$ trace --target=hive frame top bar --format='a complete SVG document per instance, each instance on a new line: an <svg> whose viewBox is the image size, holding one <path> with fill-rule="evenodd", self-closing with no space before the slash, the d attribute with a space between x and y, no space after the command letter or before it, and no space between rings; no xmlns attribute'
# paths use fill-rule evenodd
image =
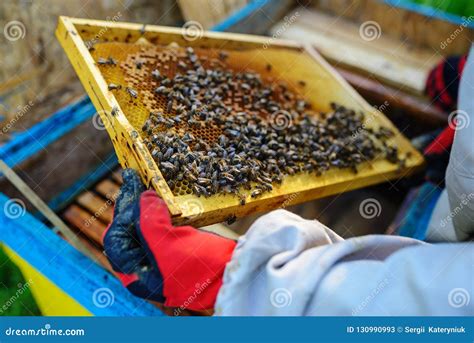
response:
<svg viewBox="0 0 474 343"><path fill-rule="evenodd" d="M237 48L239 43L244 43L246 47L253 44L255 48L265 46L299 49L303 49L303 44L294 41L270 37L254 35L235 33L208 31L203 31L200 39L192 41L183 39L183 28L143 24L120 22L109 20L107 21L59 16L58 29L61 25L79 34L82 29L89 29L94 32L98 32L100 36L99 39L117 34L122 36L131 35L129 39L144 37L152 42L155 38L160 36L163 40L159 41L162 45L171 42L184 43L188 46L200 46L202 38L211 40L216 40L216 42L222 42L222 40L235 42Z"/></svg>
<svg viewBox="0 0 474 343"><path fill-rule="evenodd" d="M267 37L239 34L212 32L203 32L199 39L189 41L183 38L183 28L177 28L107 21L60 17L56 34L99 114L111 138L122 167L137 169L145 184L154 188L167 204L174 222L178 224L186 223L201 226L223 221L232 216L244 216L260 211L266 211L362 187L406 175L422 166L423 158L398 131L386 117L371 106L311 47L288 41ZM168 186L150 153L143 143L139 132L130 123L114 95L109 90L106 82L84 42L89 41L101 42L105 41L135 43L142 37L154 45L166 45L174 42L182 46L217 48L240 51L259 49L276 62L275 67L293 57L295 61L294 77L304 77L308 75L310 83L314 82L317 91L326 102L335 101L373 115L377 124L386 126L396 133L395 141L402 153L411 154L401 172L396 165L391 165L386 161L375 161L357 175L341 170L331 170L319 177L307 175L292 176L275 190L256 199L249 199L244 206L239 205L239 199L231 195L219 195L206 198L199 198L194 195L175 196Z"/></svg>

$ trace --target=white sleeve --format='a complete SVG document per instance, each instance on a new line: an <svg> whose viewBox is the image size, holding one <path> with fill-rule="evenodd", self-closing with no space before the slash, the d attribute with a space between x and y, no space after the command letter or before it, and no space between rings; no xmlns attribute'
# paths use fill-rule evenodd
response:
<svg viewBox="0 0 474 343"><path fill-rule="evenodd" d="M233 256L224 273L224 282L216 301L216 315L299 315L474 315L473 305L470 301L474 283L472 269L474 258L474 244L430 245L410 238L372 235L344 240L317 221L305 220L284 210L278 210L261 217L239 241Z"/></svg>
<svg viewBox="0 0 474 343"><path fill-rule="evenodd" d="M448 194L450 210L448 217L452 222L459 240L466 240L474 234L474 45L470 51L468 59L465 66L460 84L457 115L457 125L449 163L446 174L446 187Z"/></svg>
<svg viewBox="0 0 474 343"><path fill-rule="evenodd" d="M450 214L451 210L449 202L448 192L445 188L441 193L434 208L427 228L425 241L430 242L458 242L459 240L458 235L456 234Z"/></svg>
<svg viewBox="0 0 474 343"><path fill-rule="evenodd" d="M458 123L450 156L450 161L446 173L446 188L442 193L433 211L427 228L426 239L432 242L452 242L468 240L474 233L474 95L474 47L472 47L465 67L460 85L458 105L457 116Z"/></svg>

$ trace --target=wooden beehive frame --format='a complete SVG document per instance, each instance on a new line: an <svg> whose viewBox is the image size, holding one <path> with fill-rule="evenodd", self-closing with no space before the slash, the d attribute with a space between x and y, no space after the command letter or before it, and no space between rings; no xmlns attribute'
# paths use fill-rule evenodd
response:
<svg viewBox="0 0 474 343"><path fill-rule="evenodd" d="M362 187L406 175L423 164L423 158L398 131L384 115L370 106L358 93L349 86L319 54L310 47L291 42L265 37L237 34L209 32L204 32L202 38L192 41L186 40L180 28L175 28L83 19L60 17L56 35L67 54L80 79L96 108L111 138L120 163L125 168L133 168L139 171L143 181L149 187L153 187L166 203L175 223L189 223L197 226L201 226L223 221L234 215L238 217L261 211L266 211ZM107 84L88 50L85 41L113 41L134 43L142 37L153 44L169 44L173 42L183 46L194 46L233 49L274 49L278 51L290 51L308 56L308 61L313 63L325 73L324 77L337 85L340 98L341 93L360 109L375 116L378 124L388 127L396 133L396 142L400 150L408 156L405 167L401 171L397 165L390 164L386 161L376 161L356 175L352 174L348 171L332 170L320 177L308 175L292 176L293 182L284 180L283 184L273 191L255 199L249 197L245 206L241 206L237 197L230 195L220 195L207 198L199 198L194 195L176 196L171 191L147 148L145 147L138 131L130 124L114 96L108 89Z"/></svg>

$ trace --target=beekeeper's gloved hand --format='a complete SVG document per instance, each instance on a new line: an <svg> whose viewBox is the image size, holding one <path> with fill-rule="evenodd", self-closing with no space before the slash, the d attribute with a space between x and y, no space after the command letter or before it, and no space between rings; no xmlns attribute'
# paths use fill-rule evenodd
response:
<svg viewBox="0 0 474 343"><path fill-rule="evenodd" d="M426 81L425 88L425 92L434 104L435 106L448 113L456 109L458 97L460 81L466 62L468 56L464 55L465 56L452 56L448 57L443 60L431 70Z"/></svg>
<svg viewBox="0 0 474 343"><path fill-rule="evenodd" d="M446 169L450 158L451 147L454 139L455 126L454 111L457 105L460 81L466 64L467 56L452 56L445 59L432 69L426 81L425 91L434 105L446 112L447 118L450 122L425 149L424 154L427 161L426 180L443 187Z"/></svg>
<svg viewBox="0 0 474 343"><path fill-rule="evenodd" d="M166 306L194 310L205 310L213 308L218 291L222 284L223 273L227 263L231 258L236 242L232 240L188 226L174 227L171 223L171 219L165 202L158 197L154 191L145 191L138 175L134 170L128 169L123 172L123 184L115 206L113 221L105 233L103 239L105 252L113 268L117 273L124 286L137 296L162 303Z"/></svg>

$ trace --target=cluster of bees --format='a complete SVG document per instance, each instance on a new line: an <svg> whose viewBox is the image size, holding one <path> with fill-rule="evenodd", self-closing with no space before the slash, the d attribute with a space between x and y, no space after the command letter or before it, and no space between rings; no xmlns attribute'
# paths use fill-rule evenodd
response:
<svg viewBox="0 0 474 343"><path fill-rule="evenodd" d="M151 113L142 128L144 141L172 190L180 183L186 181L195 195L207 197L216 194L236 194L243 206L246 200L241 191L247 190L254 198L272 190L275 184L281 183L286 176L304 172L320 175L332 167L350 169L356 173L359 163L381 157L399 164L398 149L385 143L394 134L387 128L369 129L364 126L364 115L333 103L329 113L315 114L308 103L284 84L264 82L260 74L255 72L237 72L225 67L228 54L222 52L209 64L204 65L196 52L191 48L186 48L177 64L177 70L172 77L156 69L151 71L150 76L158 85L154 91L156 97L164 101L164 108ZM197 134L202 128L208 128L217 133L212 140ZM104 59L100 62L112 64L111 60ZM305 87L305 83L301 81L298 86Z"/></svg>

